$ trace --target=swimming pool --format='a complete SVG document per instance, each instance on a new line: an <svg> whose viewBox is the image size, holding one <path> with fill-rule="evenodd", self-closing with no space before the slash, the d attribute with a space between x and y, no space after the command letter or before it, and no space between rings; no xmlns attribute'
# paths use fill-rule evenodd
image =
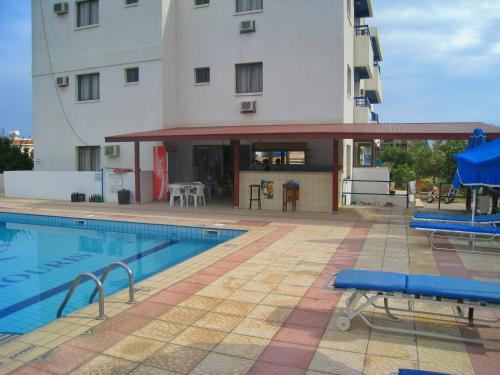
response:
<svg viewBox="0 0 500 375"><path fill-rule="evenodd" d="M55 320L57 310L76 275L82 272L92 272L100 276L107 265L114 261L121 261L129 265L137 282L205 251L216 245L238 236L244 232L235 230L208 230L204 228L85 219L9 213L0 213L0 333L23 334ZM78 287L64 311L64 315L87 305L89 296L95 285L87 280ZM105 295L109 295L128 286L128 279L124 271L119 269L110 273L104 284Z"/></svg>

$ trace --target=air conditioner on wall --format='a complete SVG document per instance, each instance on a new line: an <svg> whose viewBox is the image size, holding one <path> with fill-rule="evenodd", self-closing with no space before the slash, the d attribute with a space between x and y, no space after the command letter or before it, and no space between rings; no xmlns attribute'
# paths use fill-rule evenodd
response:
<svg viewBox="0 0 500 375"><path fill-rule="evenodd" d="M67 76L61 76L56 78L56 82L59 87L64 87L69 85L69 77Z"/></svg>
<svg viewBox="0 0 500 375"><path fill-rule="evenodd" d="M116 157L120 156L120 146L118 145L112 145L108 146L105 146L105 156L110 157Z"/></svg>
<svg viewBox="0 0 500 375"><path fill-rule="evenodd" d="M240 105L240 112L243 113L255 113L256 111L256 100L253 100L249 101L242 101Z"/></svg>
<svg viewBox="0 0 500 375"><path fill-rule="evenodd" d="M55 13L58 15L63 15L68 13L68 2L62 2L60 3L55 3L53 6L54 13Z"/></svg>
<svg viewBox="0 0 500 375"><path fill-rule="evenodd" d="M240 24L240 32L241 34L246 33L255 32L256 30L256 25L255 20L250 20L252 21L242 21Z"/></svg>

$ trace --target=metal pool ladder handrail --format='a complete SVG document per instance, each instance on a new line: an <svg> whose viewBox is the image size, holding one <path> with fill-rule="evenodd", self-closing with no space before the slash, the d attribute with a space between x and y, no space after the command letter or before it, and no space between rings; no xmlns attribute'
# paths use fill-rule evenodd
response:
<svg viewBox="0 0 500 375"><path fill-rule="evenodd" d="M104 294L102 284L98 277L94 273L85 272L87 273L82 273L76 276L76 277L71 285L71 287L62 303L61 304L57 312L57 318L60 318L65 307L75 290L78 285L83 278L87 278L93 280L99 293L99 314L97 318L99 320L105 320L104 309Z"/></svg>
<svg viewBox="0 0 500 375"><path fill-rule="evenodd" d="M120 261L116 261L109 264L104 271L101 277L100 281L101 285L104 283L109 273L114 269L119 267L124 269L128 275L129 283L129 299L128 304L135 304L136 302L134 298L134 277L133 272L128 265ZM96 286L89 299L89 304L91 304L100 286Z"/></svg>

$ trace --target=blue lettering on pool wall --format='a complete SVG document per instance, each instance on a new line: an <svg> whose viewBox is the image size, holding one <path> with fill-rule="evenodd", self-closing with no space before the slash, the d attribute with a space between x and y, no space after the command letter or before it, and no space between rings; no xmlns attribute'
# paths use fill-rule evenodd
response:
<svg viewBox="0 0 500 375"><path fill-rule="evenodd" d="M17 273L4 276L0 279L0 288L5 288L17 283L25 281L31 278L32 275L42 274L47 273L55 269L59 269L67 265L70 265L90 258L93 256L90 254L74 254L54 261L48 262L34 269L27 269L23 271Z"/></svg>

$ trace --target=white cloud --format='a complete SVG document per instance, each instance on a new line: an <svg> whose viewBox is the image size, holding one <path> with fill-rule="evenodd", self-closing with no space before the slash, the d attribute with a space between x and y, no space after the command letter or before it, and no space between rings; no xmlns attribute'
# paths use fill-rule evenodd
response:
<svg viewBox="0 0 500 375"><path fill-rule="evenodd" d="M380 37L385 56L412 64L427 64L434 69L438 69L445 74L456 76L479 75L486 74L487 70L500 65L500 60L497 56L500 52L500 37L497 29L500 24L500 0L483 0L479 1L463 0L420 0L416 1L404 0L376 0L375 5L375 17L370 21L379 26Z"/></svg>

